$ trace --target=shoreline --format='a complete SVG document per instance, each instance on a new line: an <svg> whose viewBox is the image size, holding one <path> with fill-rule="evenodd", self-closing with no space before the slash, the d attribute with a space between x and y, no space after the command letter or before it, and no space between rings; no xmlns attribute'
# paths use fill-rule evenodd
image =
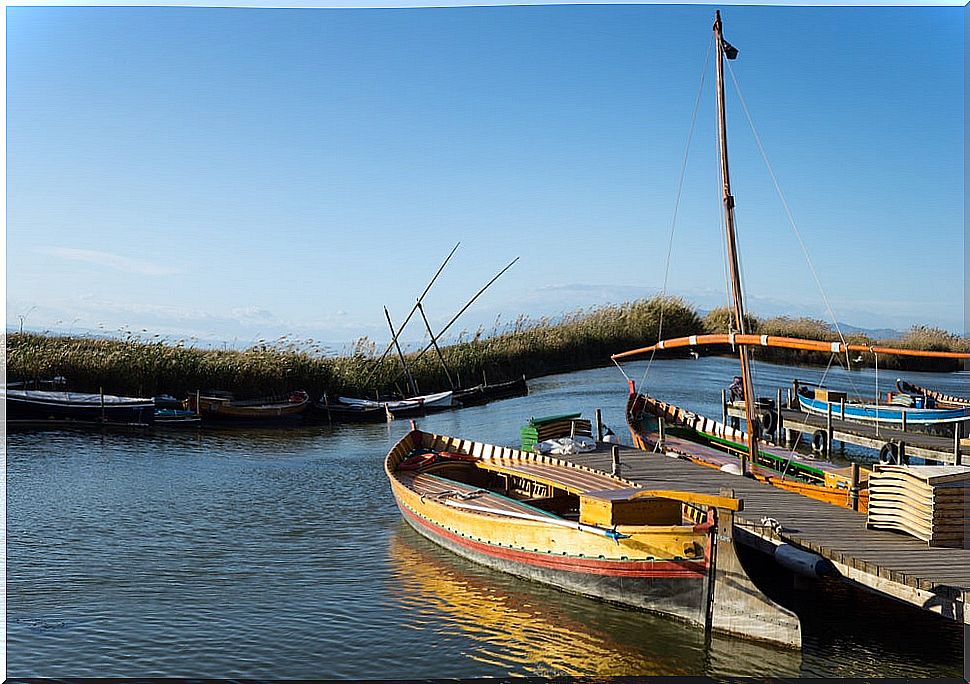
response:
<svg viewBox="0 0 970 684"><path fill-rule="evenodd" d="M130 335L124 339L9 333L6 337L6 364L8 381L41 381L64 376L71 390L142 396L169 394L178 397L199 390L228 390L241 399L284 394L297 389L307 390L315 400L322 395L374 396L375 391L406 393L405 373L397 356L390 355L378 366L378 344L361 337L346 354L331 356L306 343L294 342L258 345L243 351L194 347L183 342L149 341ZM520 318L486 335L481 328L465 340L467 332L440 350L447 374L435 352L404 354L419 392L450 390L449 375L456 387L472 387L485 382L494 383L609 366L611 355L657 339L662 325L663 338L727 330L731 313L718 308L701 317L694 306L678 298L655 298L566 314L556 322ZM869 345L888 345L926 351L970 351L970 338L915 324L901 339L873 340L857 332L846 336L847 341ZM748 328L759 334L837 341L840 337L826 324L815 319L780 317L761 320L751 315ZM952 372L965 369L964 362L955 360L880 355L879 369L889 371ZM830 355L753 347L752 360L807 367L824 366L831 362ZM870 352L850 360L859 367L872 367L875 360ZM679 354L664 353L656 358L688 357L686 350ZM729 348L705 354L730 356Z"/></svg>

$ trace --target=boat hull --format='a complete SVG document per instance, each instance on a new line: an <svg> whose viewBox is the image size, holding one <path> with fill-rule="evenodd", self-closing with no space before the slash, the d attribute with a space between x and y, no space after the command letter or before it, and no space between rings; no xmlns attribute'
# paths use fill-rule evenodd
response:
<svg viewBox="0 0 970 684"><path fill-rule="evenodd" d="M190 396L188 402L190 409L197 412L205 424L269 427L300 423L310 405L309 396L304 392L294 392L288 401L258 400L242 402L233 402L220 397Z"/></svg>
<svg viewBox="0 0 970 684"><path fill-rule="evenodd" d="M68 420L77 421L151 424L154 419L155 406L153 400L105 395L103 406L101 395L64 392L5 390L6 420Z"/></svg>
<svg viewBox="0 0 970 684"><path fill-rule="evenodd" d="M901 408L899 407L868 404L844 403L844 419L870 423L902 425L904 412L907 425L929 426L962 421L970 416L970 406L951 409ZM800 406L805 412L826 417L831 410L832 416L843 418L843 408L842 404L809 397L800 392L797 396Z"/></svg>
<svg viewBox="0 0 970 684"><path fill-rule="evenodd" d="M573 494L585 487L630 487L630 483L555 459L513 449L436 436L413 430L391 450L384 465L393 495L403 517L418 533L453 553L488 567L567 591L704 625L709 603L713 522L683 521L680 504L674 502L677 522L643 526L585 527L527 502L499 492L480 489L483 484L469 484L420 471L406 472L399 465L413 460L414 449L446 450L461 461L457 467L493 475L500 473L511 482L532 469L539 469L538 481L554 499L572 490ZM618 489L625 496L634 490ZM469 465L468 460L487 462ZM619 530L620 538L610 537Z"/></svg>
<svg viewBox="0 0 970 684"><path fill-rule="evenodd" d="M553 586L564 591L673 617L700 625L704 624L707 596L707 565L699 562L679 561L627 562L624 568L622 562L576 562L549 554L515 550L484 543L456 534L420 517L398 502L399 508L405 521L420 534L453 553L484 566L530 580Z"/></svg>
<svg viewBox="0 0 970 684"><path fill-rule="evenodd" d="M629 395L626 414L628 427L635 447L652 453L660 447L661 435L644 428L640 416L645 411L662 418L670 426L664 446L668 452L675 453L703 466L718 469L739 463L738 455L747 452L745 435L741 431L638 393ZM757 463L750 465L749 474L757 480L778 488L846 508L854 508L850 493L851 478L831 464L816 461L804 462L794 458L794 453L777 454L766 450L770 447L762 446ZM867 483L863 478L854 506L862 513L868 510L868 494Z"/></svg>

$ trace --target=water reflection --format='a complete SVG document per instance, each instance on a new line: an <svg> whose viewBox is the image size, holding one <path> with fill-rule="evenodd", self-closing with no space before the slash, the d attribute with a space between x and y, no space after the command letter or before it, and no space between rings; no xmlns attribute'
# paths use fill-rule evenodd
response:
<svg viewBox="0 0 970 684"><path fill-rule="evenodd" d="M624 676L697 675L712 671L722 675L745 675L798 676L801 662L800 653L716 636L707 649L702 631L678 622L580 597L478 566L435 546L402 523L390 538L388 548L393 584L389 590L404 611L413 616L411 625L417 629L458 629L468 642L462 655L482 665L481 674L561 676Z"/></svg>

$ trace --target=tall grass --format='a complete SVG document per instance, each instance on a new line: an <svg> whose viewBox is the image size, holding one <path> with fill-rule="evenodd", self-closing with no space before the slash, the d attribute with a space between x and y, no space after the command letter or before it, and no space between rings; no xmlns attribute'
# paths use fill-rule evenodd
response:
<svg viewBox="0 0 970 684"><path fill-rule="evenodd" d="M64 375L73 390L144 396L168 393L178 397L197 390L230 390L239 398L284 394L295 389L306 389L312 396L346 394L372 397L377 390L408 392L400 361L391 355L378 365L378 344L366 338L359 339L347 352L337 355L309 341L295 341L284 337L268 342L262 340L244 351L203 349L191 342L142 339L128 332L122 340L14 333L7 336L7 368L9 380L42 380ZM576 311L557 319L524 317L486 330L466 331L440 350L453 378L461 386L472 386L484 380L499 382L523 376L531 377L607 365L611 354L657 341L663 317L663 337L676 337L704 331L725 332L728 319L724 310L714 310L702 320L694 307L678 298L656 298L619 305ZM824 323L813 319L780 317L761 320L751 316L750 329L756 333L836 340L838 335ZM918 325L893 344L918 349L970 351L970 339ZM449 388L447 377L433 349L418 358L416 353L408 354L410 370L420 391L429 392ZM954 370L959 364L901 357L880 357L880 367L943 370ZM792 363L828 363L827 356L757 348L759 359ZM858 335L849 341L874 343Z"/></svg>

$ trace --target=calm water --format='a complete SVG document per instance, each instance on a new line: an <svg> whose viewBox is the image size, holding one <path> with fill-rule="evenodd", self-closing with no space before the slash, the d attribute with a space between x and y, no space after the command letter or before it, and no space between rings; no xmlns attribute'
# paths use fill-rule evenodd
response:
<svg viewBox="0 0 970 684"><path fill-rule="evenodd" d="M962 668L962 631L869 596L833 588L831 605L815 606L805 621L805 646L801 654L718 637L708 646L699 631L663 619L566 594L479 567L454 556L418 536L400 520L381 469L384 453L408 428L404 421L374 426L305 427L287 431L168 433L146 436L52 432L7 435L7 664L9 676L364 678L405 678L525 675L652 675L959 676ZM531 396L424 418L421 428L504 444L517 444L519 427L531 416L603 408L605 421L628 441L623 422L626 383L615 368L534 379ZM651 392L718 417L720 390L736 371L730 359L654 362L646 384ZM970 395L970 375L906 375L915 382ZM756 378L765 395L789 384L795 370L758 364ZM875 389L873 373L840 374L829 385ZM901 626L891 638L871 627L890 621ZM818 380L819 370L797 369L799 379ZM631 363L626 370L639 380L645 366ZM880 376L883 393L895 377Z"/></svg>

